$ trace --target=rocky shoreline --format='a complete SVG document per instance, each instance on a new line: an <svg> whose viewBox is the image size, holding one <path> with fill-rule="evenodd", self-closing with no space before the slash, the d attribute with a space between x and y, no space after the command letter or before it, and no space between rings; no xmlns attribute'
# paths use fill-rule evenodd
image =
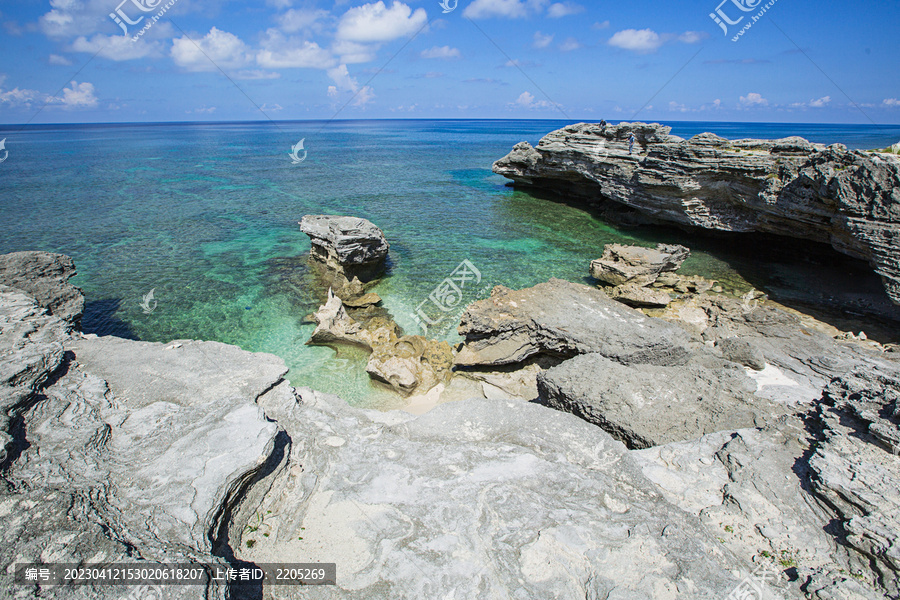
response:
<svg viewBox="0 0 900 600"><path fill-rule="evenodd" d="M730 297L709 280L679 274L689 248L609 245L583 270L595 279L591 285L554 279L518 291L501 286L467 308L459 325L459 346L402 333L372 288L387 265L388 241L376 225L358 218L317 215L303 218L325 302L311 318L317 325L309 343L365 347L371 376L409 397L408 410L384 412L354 408L336 397L287 383L284 360L215 342L176 340L163 344L81 333L84 296L67 281L76 271L71 258L37 251L0 256L0 522L0 597L133 599L136 590L107 585L57 587L14 583L14 564L200 563L229 569L275 563L336 562L336 586L246 586L209 579L204 586L162 586L140 597L197 599L644 598L728 599L741 597L846 600L900 599L900 351L783 309L759 293ZM734 153L709 136L680 143L653 126L636 127L644 155L625 159L618 129L575 126L535 149L518 148L504 163L524 185L549 185L566 164L569 189L594 189L578 171L602 160L632 161L635 207L652 195L643 169L670 151L671 181L686 183L684 157ZM876 232L896 231L891 210L878 212L873 204L856 243L873 257L890 293L892 274ZM722 198L746 204L726 226L735 227L756 204L721 193L696 205L681 198L669 213L722 220ZM795 164L806 145L781 141L724 164L784 159L783 173L808 170ZM864 171L879 162L832 148L803 151L841 156ZM837 236L837 212L817 235ZM598 183L610 199L619 174ZM853 183L836 174L827 189Z"/></svg>
<svg viewBox="0 0 900 600"><path fill-rule="evenodd" d="M579 198L600 207L612 204L638 212L644 220L673 224L698 230L735 233L760 232L825 243L840 252L867 261L883 281L886 292L895 304L900 302L900 240L896 237L900 221L900 157L893 154L851 151L839 144L825 147L794 136L779 140L728 140L707 132L687 140L669 134L671 128L660 124L626 123L606 126L581 122L547 134L535 148L524 141L493 165L494 172L511 179L518 187L550 190L570 198ZM637 140L633 151L629 151L628 138L633 134Z"/></svg>

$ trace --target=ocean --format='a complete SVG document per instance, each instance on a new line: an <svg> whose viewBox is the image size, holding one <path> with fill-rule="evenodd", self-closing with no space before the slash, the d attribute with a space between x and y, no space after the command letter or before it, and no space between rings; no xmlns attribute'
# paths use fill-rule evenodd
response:
<svg viewBox="0 0 900 600"><path fill-rule="evenodd" d="M253 351L274 353L287 361L290 383L340 395L353 405L380 408L402 407L403 400L368 380L362 351L305 346L313 327L306 319L323 299L305 262L310 243L296 224L304 214L344 214L368 218L383 229L391 245L389 272L375 289L399 324L409 333L423 333L415 317L418 308L436 322L429 334L452 341L458 340L452 326L465 304L488 295L494 284L520 289L554 277L587 282L588 264L610 242L652 244L661 241L683 243L694 251L682 272L710 277L736 293L755 287L790 299L792 292L830 294L843 285L878 295L878 280L848 262L844 280L824 282L797 274L835 268L805 256L750 255L726 242L697 238L679 230L662 228L617 229L576 206L548 201L507 187L505 179L491 173L491 164L523 139L535 144L545 134L569 123L564 121L395 120L389 121L282 122L0 126L9 154L0 165L0 253L31 249L65 253L73 257L79 270L73 282L84 290L87 302L83 325L85 332L154 341L189 338L222 341ZM709 130L727 138L804 136L814 142L843 144L856 149L881 148L900 141L900 126L668 122L682 138ZM466 260L477 273L448 312L436 311L430 293ZM295 165L288 153L303 138L306 159Z"/></svg>

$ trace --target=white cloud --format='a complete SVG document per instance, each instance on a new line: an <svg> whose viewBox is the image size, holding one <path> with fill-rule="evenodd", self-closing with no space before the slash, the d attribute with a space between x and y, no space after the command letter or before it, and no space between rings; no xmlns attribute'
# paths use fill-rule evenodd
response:
<svg viewBox="0 0 900 600"><path fill-rule="evenodd" d="M330 12L323 10L290 9L276 18L280 28L287 33L294 33L298 31L310 29L318 29L320 21L324 20L330 16Z"/></svg>
<svg viewBox="0 0 900 600"><path fill-rule="evenodd" d="M689 44L693 44L698 43L703 40L709 37L709 34L705 32L687 31L678 36L678 40L684 43Z"/></svg>
<svg viewBox="0 0 900 600"><path fill-rule="evenodd" d="M552 42L554 38L554 34L543 34L539 31L536 31L534 35L533 42L533 47L539 49L545 48L549 46Z"/></svg>
<svg viewBox="0 0 900 600"><path fill-rule="evenodd" d="M678 103L674 101L670 101L668 107L670 111L681 112L683 113L691 111L686 105Z"/></svg>
<svg viewBox="0 0 900 600"><path fill-rule="evenodd" d="M747 96L740 96L740 103L745 106L751 107L752 106L768 106L768 100L762 97L762 95L754 92L755 93L748 93Z"/></svg>
<svg viewBox="0 0 900 600"><path fill-rule="evenodd" d="M331 50L333 54L340 56L340 62L346 64L354 64L370 62L376 58L376 53L379 47L378 45L370 45L342 40L336 40L332 46Z"/></svg>
<svg viewBox="0 0 900 600"><path fill-rule="evenodd" d="M352 104L359 107L363 107L372 101L375 96L374 91L370 86L365 86L360 89L357 80L350 75L346 65L342 64L337 67L328 70L327 75L334 81L335 85L328 87L328 93L329 97L336 98L342 92L349 92L355 95Z"/></svg>
<svg viewBox="0 0 900 600"><path fill-rule="evenodd" d="M463 16L474 19L481 18L499 17L514 18L524 18L543 9L548 4L548 0L475 0L464 10Z"/></svg>
<svg viewBox="0 0 900 600"><path fill-rule="evenodd" d="M515 103L510 103L510 107L520 108L535 109L548 108L554 106L549 102L544 100L540 101L535 101L534 95L526 91L525 91L516 99Z"/></svg>
<svg viewBox="0 0 900 600"><path fill-rule="evenodd" d="M650 29L636 30L632 28L616 32L608 42L609 45L642 54L655 52L664 44L676 41L687 44L695 44L709 37L706 32L687 31L681 34L668 33L660 34Z"/></svg>
<svg viewBox="0 0 900 600"><path fill-rule="evenodd" d="M84 36L80 36L73 41L69 49L70 51L94 54L113 61L121 61L132 60L160 54L159 43L141 40L133 42L131 37L122 35L108 35L97 33L89 39Z"/></svg>
<svg viewBox="0 0 900 600"><path fill-rule="evenodd" d="M573 51L581 48L583 46L573 37L568 37L559 47L561 51L566 52Z"/></svg>
<svg viewBox="0 0 900 600"><path fill-rule="evenodd" d="M292 4L292 0L266 0L266 4L279 9L286 8L290 7Z"/></svg>
<svg viewBox="0 0 900 600"><path fill-rule="evenodd" d="M17 88L7 91L0 90L0 104L7 104L14 107L19 106L29 106L34 103L47 101L47 95L36 90L22 89Z"/></svg>
<svg viewBox="0 0 900 600"><path fill-rule="evenodd" d="M453 48L449 46L443 46L441 47L435 46L421 52L421 57L428 59L442 59L447 60L461 57L461 53L457 48Z"/></svg>
<svg viewBox="0 0 900 600"><path fill-rule="evenodd" d="M550 6L547 12L547 16L551 18L560 18L581 13L584 12L585 8L578 4L571 2L564 2L560 3L555 3Z"/></svg>
<svg viewBox="0 0 900 600"><path fill-rule="evenodd" d="M808 106L815 108L820 108L825 106L831 102L831 96L826 96L819 99L810 101Z"/></svg>
<svg viewBox="0 0 900 600"><path fill-rule="evenodd" d="M69 66L73 64L70 60L63 56L55 54L50 54L48 60L49 64L54 65Z"/></svg>
<svg viewBox="0 0 900 600"><path fill-rule="evenodd" d="M66 108L92 108L97 106L98 100L94 93L94 88L93 84L86 82L79 84L75 81L71 81L71 88L63 89L62 105Z"/></svg>
<svg viewBox="0 0 900 600"><path fill-rule="evenodd" d="M425 9L419 8L414 13L409 6L396 0L387 8L382 0L375 3L371 3L350 9L341 17L335 37L342 40L365 43L386 42L415 33L427 24L427 15Z"/></svg>
<svg viewBox="0 0 900 600"><path fill-rule="evenodd" d="M634 30L636 29L627 29L615 33L609 41L609 45L631 51L642 53L655 52L664 42L660 35L650 29Z"/></svg>
<svg viewBox="0 0 900 600"><path fill-rule="evenodd" d="M896 107L900 107L900 99L892 98L888 98L890 99L884 99L882 105L886 107L890 107L892 108Z"/></svg>
<svg viewBox="0 0 900 600"><path fill-rule="evenodd" d="M607 20L602 22L597 22L592 25L592 29L597 30L601 30L608 29L610 26L610 22L611 21Z"/></svg>
<svg viewBox="0 0 900 600"><path fill-rule="evenodd" d="M364 86L359 92L356 96L352 103L354 106L361 107L365 106L374 100L375 96L374 92L372 88L368 86Z"/></svg>
<svg viewBox="0 0 900 600"><path fill-rule="evenodd" d="M251 60L249 48L235 35L213 27L207 35L197 40L193 40L187 36L173 39L170 53L176 64L190 71L213 71L219 69L239 68L247 65Z"/></svg>
<svg viewBox="0 0 900 600"><path fill-rule="evenodd" d="M330 52L320 47L317 43L292 37L287 39L282 33L275 29L268 29L262 43L262 47L256 54L256 61L259 66L268 69L291 68L305 68L326 69L334 66L337 62Z"/></svg>

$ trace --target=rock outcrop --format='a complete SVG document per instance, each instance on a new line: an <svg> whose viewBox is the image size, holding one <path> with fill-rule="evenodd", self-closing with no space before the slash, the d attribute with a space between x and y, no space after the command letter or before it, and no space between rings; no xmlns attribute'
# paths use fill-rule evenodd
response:
<svg viewBox="0 0 900 600"><path fill-rule="evenodd" d="M590 268L591 277L614 286L631 284L643 287L654 283L662 272L676 272L690 255L689 249L683 246L659 244L655 249L617 244L609 244L605 246L603 256L599 259L592 261Z"/></svg>
<svg viewBox="0 0 900 600"><path fill-rule="evenodd" d="M284 384L285 364L275 356L252 354L221 343L180 341L164 344L80 335L20 290L0 289L0 371L3 375L4 420L1 424L7 441L0 490L0 562L5 565L16 563L176 563L195 562L227 568L228 539L220 534L229 517L234 501L279 451L279 428L267 419L255 400ZM120 600L129 591L109 584L66 587L14 586L10 569L0 573L0 597ZM207 587L176 586L145 591L161 598L225 599L227 584L211 581ZM11 410L6 400L11 395L17 399Z"/></svg>
<svg viewBox="0 0 900 600"><path fill-rule="evenodd" d="M253 563L329 560L339 563L338 586L325 597L375 600L403 598L661 598L724 598L740 583L728 569L743 565L702 529L697 519L663 501L658 490L640 474L624 447L600 429L567 414L533 404L500 400L472 400L443 404L418 418L400 412L379 413L351 408L339 399L301 388L299 403L289 396L269 396L260 403L293 441L285 461L248 496L238 518L264 515L266 537L245 530L237 557ZM297 597L285 587L276 597Z"/></svg>
<svg viewBox="0 0 900 600"><path fill-rule="evenodd" d="M568 358L581 354L596 353L623 364L679 365L688 361L692 337L680 327L646 316L611 299L599 289L556 279L517 292L501 286L494 288L490 298L473 303L462 316L459 333L465 337L465 344L456 357L456 366L494 366L520 363L533 356L541 355Z"/></svg>
<svg viewBox="0 0 900 600"><path fill-rule="evenodd" d="M547 134L535 148L524 142L516 145L510 154L494 163L494 171L513 180L515 185L543 188L598 204L610 202L630 207L654 220L722 232L762 232L827 243L839 251L868 261L882 278L887 293L896 304L900 301L900 160L894 155L850 151L840 144L827 147L796 137L774 140L728 140L707 132L686 140L669 134L670 128L658 124L624 123L614 126L580 123ZM629 154L627 139L633 132L637 139L636 154Z"/></svg>
<svg viewBox="0 0 900 600"><path fill-rule="evenodd" d="M50 314L58 317L74 326L79 326L84 307L84 300L81 290L67 281L76 274L75 265L71 258L65 255L39 251L23 251L0 255L0 284L20 289L36 300L38 304Z"/></svg>
<svg viewBox="0 0 900 600"><path fill-rule="evenodd" d="M692 440L714 432L752 427L762 427L772 418L785 411L783 407L753 396L758 386L741 368L705 355L696 356L688 365L669 367L638 364L627 366L612 361L598 354L586 354L571 359L538 375L538 390L542 399L551 407L574 414L602 428L631 448L646 448L678 441Z"/></svg>
<svg viewBox="0 0 900 600"><path fill-rule="evenodd" d="M311 259L343 275L349 280L358 277L363 280L370 279L383 271L389 249L389 245L382 231L368 220L356 217L321 215L305 215L299 223L302 231L311 238Z"/></svg>

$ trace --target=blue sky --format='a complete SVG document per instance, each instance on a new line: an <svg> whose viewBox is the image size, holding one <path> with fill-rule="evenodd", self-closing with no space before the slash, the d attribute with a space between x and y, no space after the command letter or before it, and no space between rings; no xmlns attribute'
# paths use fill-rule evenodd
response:
<svg viewBox="0 0 900 600"><path fill-rule="evenodd" d="M446 14L440 0L377 1L343 0L0 0L0 123L264 120L350 118L566 118L576 120L673 120L871 123L900 124L900 62L897 57L900 8L896 0L872 0L861 3L802 0L695 0L689 2L504 0L445 0ZM727 34L709 14L719 15Z"/></svg>

